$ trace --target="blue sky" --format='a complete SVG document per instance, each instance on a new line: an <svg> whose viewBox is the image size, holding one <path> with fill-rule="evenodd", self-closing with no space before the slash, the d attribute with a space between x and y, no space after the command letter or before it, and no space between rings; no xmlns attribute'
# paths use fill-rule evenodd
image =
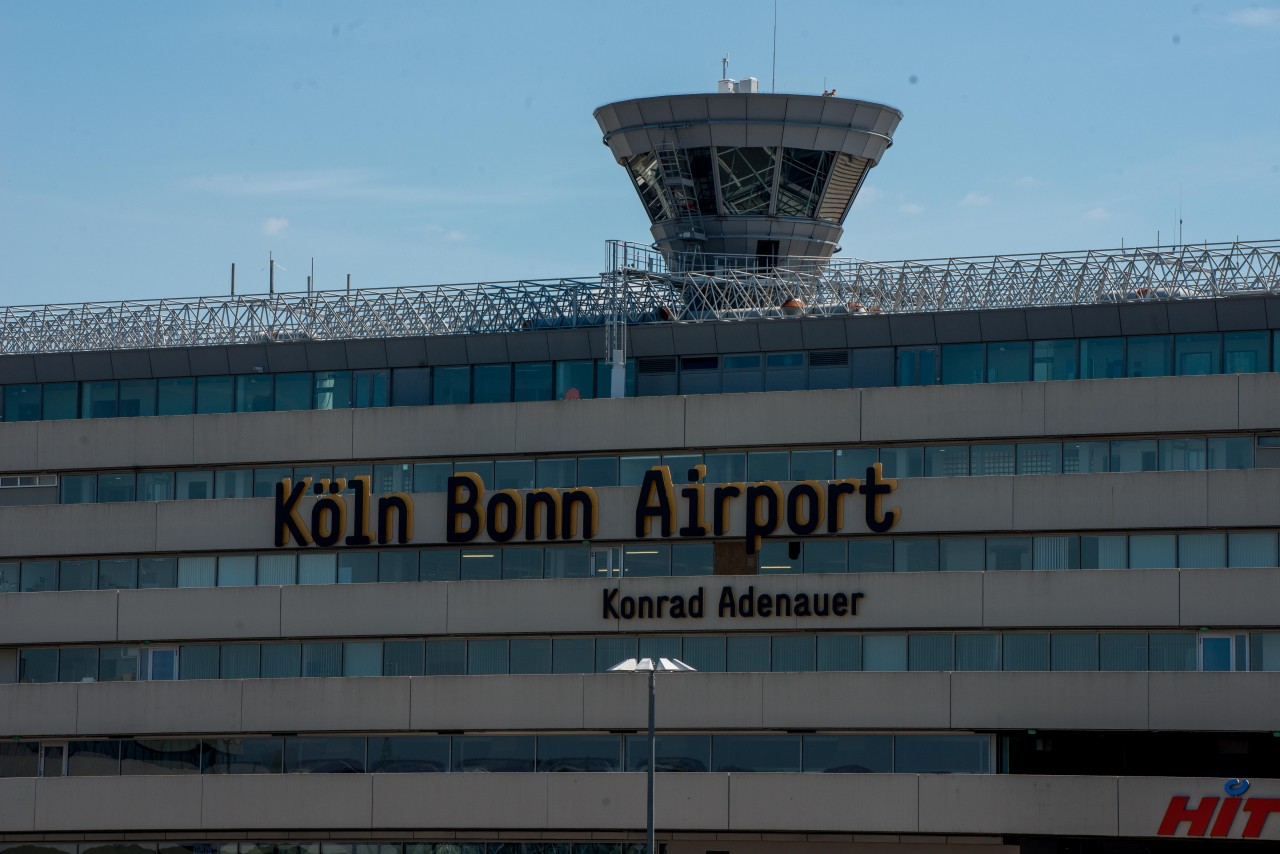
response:
<svg viewBox="0 0 1280 854"><path fill-rule="evenodd" d="M732 77L756 76L770 88L773 0L671 3L607 2L65 2L0 0L0 303L11 305L226 293L233 260L240 291L265 290L267 251L281 263L277 287L301 290L313 255L320 287L409 285L584 275L600 271L607 237L649 241L647 222L622 170L611 161L590 113L599 104L635 96L713 90L726 51ZM819 94L826 84L845 96L890 103L906 113L895 140L845 223L844 255L877 260L1106 247L1170 241L1181 199L1186 241L1280 238L1280 2L883 2L778 1L777 91Z"/></svg>

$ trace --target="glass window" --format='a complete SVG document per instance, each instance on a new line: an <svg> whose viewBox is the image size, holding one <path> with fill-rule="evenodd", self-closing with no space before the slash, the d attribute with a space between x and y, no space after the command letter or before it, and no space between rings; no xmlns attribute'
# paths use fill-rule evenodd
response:
<svg viewBox="0 0 1280 854"><path fill-rule="evenodd" d="M863 636L863 671L905 671L907 667L907 636L899 634L871 634Z"/></svg>
<svg viewBox="0 0 1280 854"><path fill-rule="evenodd" d="M704 455L704 460L707 470L705 481L709 483L730 483L746 481L746 453L736 453L709 453Z"/></svg>
<svg viewBox="0 0 1280 854"><path fill-rule="evenodd" d="M1269 334L1265 331L1244 331L1223 333L1223 373L1245 373L1271 371L1268 343Z"/></svg>
<svg viewBox="0 0 1280 854"><path fill-rule="evenodd" d="M1166 335L1154 335L1150 336L1132 336L1127 339L1127 372L1129 377L1142 377L1167 376L1171 374L1171 338Z"/></svg>
<svg viewBox="0 0 1280 854"><path fill-rule="evenodd" d="M712 735L712 772L797 772L801 770L801 746L800 735Z"/></svg>
<svg viewBox="0 0 1280 854"><path fill-rule="evenodd" d="M538 488L569 488L577 485L576 459L572 458L554 459L545 458L536 460L536 480Z"/></svg>
<svg viewBox="0 0 1280 854"><path fill-rule="evenodd" d="M1003 669L1007 671L1045 671L1050 669L1049 638L1047 633L1011 633L1003 635Z"/></svg>
<svg viewBox="0 0 1280 854"><path fill-rule="evenodd" d="M627 576L666 576L671 574L670 546L653 543L640 543L623 547L623 574Z"/></svg>
<svg viewBox="0 0 1280 854"><path fill-rule="evenodd" d="M577 460L579 484L596 487L618 485L618 462L616 457L584 457Z"/></svg>
<svg viewBox="0 0 1280 854"><path fill-rule="evenodd" d="M963 773L986 774L991 772L991 737L979 735L896 735L894 739L894 769L896 773Z"/></svg>
<svg viewBox="0 0 1280 854"><path fill-rule="evenodd" d="M945 633L928 633L908 635L908 668L913 671L949 671L953 669L954 651L953 635Z"/></svg>
<svg viewBox="0 0 1280 854"><path fill-rule="evenodd" d="M70 504L93 503L96 502L97 480L95 475L61 475L60 480L60 504Z"/></svg>
<svg viewBox="0 0 1280 854"><path fill-rule="evenodd" d="M507 579L533 579L542 577L542 548L505 548L501 550L502 560L502 578Z"/></svg>
<svg viewBox="0 0 1280 854"><path fill-rule="evenodd" d="M337 559L335 554L323 554L303 553L298 555L298 584L333 584L337 582Z"/></svg>
<svg viewBox="0 0 1280 854"><path fill-rule="evenodd" d="M1161 471L1180 470L1204 470L1207 462L1205 438L1184 438L1180 439L1159 439L1159 467Z"/></svg>
<svg viewBox="0 0 1280 854"><path fill-rule="evenodd" d="M382 676L383 644L377 641L361 641L343 643L343 676L350 677Z"/></svg>
<svg viewBox="0 0 1280 854"><path fill-rule="evenodd" d="M806 387L806 379L804 367L805 358L803 353L771 353L766 355L765 391L800 390Z"/></svg>
<svg viewBox="0 0 1280 854"><path fill-rule="evenodd" d="M352 372L353 388L353 406L359 408L384 407L389 405L389 372L385 370L364 370Z"/></svg>
<svg viewBox="0 0 1280 854"><path fill-rule="evenodd" d="M72 590L91 590L96 588L97 562L93 560L85 560L65 560L60 562L59 569L59 590L67 591Z"/></svg>
<svg viewBox="0 0 1280 854"><path fill-rule="evenodd" d="M786 481L790 479L790 465L788 452L782 451L775 451L765 452L751 452L747 454L747 476L750 481Z"/></svg>
<svg viewBox="0 0 1280 854"><path fill-rule="evenodd" d="M550 362L531 362L527 363L515 363L514 368L514 401L543 401L553 399L552 388L552 368Z"/></svg>
<svg viewBox="0 0 1280 854"><path fill-rule="evenodd" d="M547 674L552 672L552 663L551 642L549 638L511 638L509 642L510 672L514 674Z"/></svg>
<svg viewBox="0 0 1280 854"><path fill-rule="evenodd" d="M805 540L802 545L803 569L804 573L843 573L848 571L847 544L844 540Z"/></svg>
<svg viewBox="0 0 1280 854"><path fill-rule="evenodd" d="M894 544L893 552L894 572L939 571L939 541L931 538L898 539Z"/></svg>
<svg viewBox="0 0 1280 854"><path fill-rule="evenodd" d="M139 563L139 589L173 588L177 586L177 559L169 556L159 558L140 558Z"/></svg>
<svg viewBox="0 0 1280 854"><path fill-rule="evenodd" d="M846 448L835 450L835 478L839 479L856 478L860 479L865 478L867 469L879 460L879 452L877 448Z"/></svg>
<svg viewBox="0 0 1280 854"><path fill-rule="evenodd" d="M569 546L565 547L547 547L543 552L543 568L542 577L549 578L584 578L590 576L590 549L582 546Z"/></svg>
<svg viewBox="0 0 1280 854"><path fill-rule="evenodd" d="M58 681L65 682L93 682L97 680L98 674L98 649L94 647L72 647L59 650L58 665Z"/></svg>
<svg viewBox="0 0 1280 854"><path fill-rule="evenodd" d="M655 456L624 456L619 459L619 486L639 486L643 479L644 474L651 468L660 464L660 457Z"/></svg>
<svg viewBox="0 0 1280 854"><path fill-rule="evenodd" d="M1062 453L1061 445L1055 441L1045 443L1021 443L1016 446L1016 462L1018 475L1043 474L1058 474L1062 472Z"/></svg>
<svg viewBox="0 0 1280 854"><path fill-rule="evenodd" d="M313 401L315 409L320 410L347 409L351 407L351 376L349 371L315 371L314 376L314 388Z"/></svg>
<svg viewBox="0 0 1280 854"><path fill-rule="evenodd" d="M215 472L216 494L218 499L235 498L248 498L253 497L253 469L223 469Z"/></svg>
<svg viewBox="0 0 1280 854"><path fill-rule="evenodd" d="M966 537L964 538L942 538L939 542L939 570L944 571L982 571L985 567L985 540L980 537Z"/></svg>
<svg viewBox="0 0 1280 854"><path fill-rule="evenodd" d="M761 356L754 355L731 355L723 357L722 389L726 393L755 392L764 390Z"/></svg>
<svg viewBox="0 0 1280 854"><path fill-rule="evenodd" d="M898 347L897 352L897 386L907 386L932 385L938 383L938 367L937 348L933 346L925 347Z"/></svg>
<svg viewBox="0 0 1280 854"><path fill-rule="evenodd" d="M1221 335L1217 333L1175 335L1175 362L1178 375L1201 375L1220 373L1220 354L1222 343Z"/></svg>
<svg viewBox="0 0 1280 854"><path fill-rule="evenodd" d="M112 740L99 740L95 741L70 741L67 747L67 776L118 776L120 772L119 763L119 754L120 742Z"/></svg>
<svg viewBox="0 0 1280 854"><path fill-rule="evenodd" d="M984 345L980 343L948 344L942 346L942 383L947 384L969 384L982 382L984 370Z"/></svg>
<svg viewBox="0 0 1280 854"><path fill-rule="evenodd" d="M41 683L58 681L58 649L24 649L19 651L19 682L26 683Z"/></svg>
<svg viewBox="0 0 1280 854"><path fill-rule="evenodd" d="M342 656L342 644L335 642L302 643L302 677L336 677L342 674L341 660Z"/></svg>
<svg viewBox="0 0 1280 854"><path fill-rule="evenodd" d="M1051 668L1055 671L1094 671L1099 669L1099 639L1097 634L1081 632L1060 632L1051 634Z"/></svg>
<svg viewBox="0 0 1280 854"><path fill-rule="evenodd" d="M1102 441L1090 442L1064 442L1062 469L1064 473L1094 473L1105 472L1109 470L1109 443Z"/></svg>
<svg viewBox="0 0 1280 854"><path fill-rule="evenodd" d="M428 549L419 552L419 563L420 579L424 581L441 581L458 580L460 576L460 551L455 549Z"/></svg>
<svg viewBox="0 0 1280 854"><path fill-rule="evenodd" d="M758 560L759 574L797 574L803 571L799 552L794 560L789 556L792 543L777 541L764 541L761 546Z"/></svg>
<svg viewBox="0 0 1280 854"><path fill-rule="evenodd" d="M650 635L639 638L638 647L636 654L639 658L657 658L662 657L683 660L683 655L681 638L673 636L656 635Z"/></svg>
<svg viewBox="0 0 1280 854"><path fill-rule="evenodd" d="M713 545L709 543L688 543L671 546L671 576L704 576L714 574L714 558Z"/></svg>
<svg viewBox="0 0 1280 854"><path fill-rule="evenodd" d="M969 476L969 445L945 445L943 446L932 446L924 448L924 476L929 477L950 477Z"/></svg>
<svg viewBox="0 0 1280 854"><path fill-rule="evenodd" d="M555 362L555 396L557 400L591 399L595 397L594 380L594 364L591 360Z"/></svg>
<svg viewBox="0 0 1280 854"><path fill-rule="evenodd" d="M220 650L220 665L219 674L221 679L241 679L258 678L260 674L259 644L223 644Z"/></svg>
<svg viewBox="0 0 1280 854"><path fill-rule="evenodd" d="M776 213L780 216L791 216L811 218L815 216L818 200L830 171L833 157L832 152L786 147L782 149Z"/></svg>
<svg viewBox="0 0 1280 854"><path fill-rule="evenodd" d="M323 737L290 737L285 739L284 773L365 773L365 761L366 739L362 737L327 736Z"/></svg>
<svg viewBox="0 0 1280 854"><path fill-rule="evenodd" d="M354 583L372 583L378 581L378 553L370 551L366 552L351 552L343 551L338 554L338 571L337 580L339 584Z"/></svg>
<svg viewBox="0 0 1280 854"><path fill-rule="evenodd" d="M768 214L771 204L776 151L772 148L760 147L719 147L714 151L718 171L723 211L725 215Z"/></svg>
<svg viewBox="0 0 1280 854"><path fill-rule="evenodd" d="M309 372L276 374L274 378L274 410L279 411L308 410L312 408L313 377Z"/></svg>
<svg viewBox="0 0 1280 854"><path fill-rule="evenodd" d="M1126 367L1124 355L1126 341L1122 338L1085 338L1080 343L1082 374L1083 379L1108 378L1125 377Z"/></svg>
<svg viewBox="0 0 1280 854"><path fill-rule="evenodd" d="M214 482L213 471L178 471L175 476L175 499L182 500L210 499L214 497Z"/></svg>
<svg viewBox="0 0 1280 854"><path fill-rule="evenodd" d="M178 377L157 379L157 414L162 416L183 415L193 414L195 410L195 380L191 377Z"/></svg>
<svg viewBox="0 0 1280 854"><path fill-rule="evenodd" d="M710 735L691 735L657 734L654 741L655 772L704 772L709 770L711 765ZM625 736L627 770L634 772L647 770L650 756L647 736L639 735Z"/></svg>
<svg viewBox="0 0 1280 854"><path fill-rule="evenodd" d="M204 759L201 773L210 774L283 773L283 738L227 738L227 739L203 739Z"/></svg>
<svg viewBox="0 0 1280 854"><path fill-rule="evenodd" d="M984 476L1013 475L1016 471L1016 454L1014 445L996 444L974 444L970 450L970 471L973 476Z"/></svg>
<svg viewBox="0 0 1280 854"><path fill-rule="evenodd" d="M1248 436L1238 437L1217 437L1209 438L1207 442L1208 451L1207 460L1207 468L1212 469L1241 469L1252 468L1254 464L1252 438Z"/></svg>
<svg viewBox="0 0 1280 854"><path fill-rule="evenodd" d="M109 381L91 381L81 383L81 418L104 418L117 417L118 384L115 380Z"/></svg>
<svg viewBox="0 0 1280 854"><path fill-rule="evenodd" d="M1251 634L1249 641L1250 647L1250 670L1257 672L1275 672L1280 671L1280 633L1272 632L1256 632ZM0 776L4 776L4 772L0 769Z"/></svg>
<svg viewBox="0 0 1280 854"><path fill-rule="evenodd" d="M99 562L98 581L98 589L133 589L138 586L137 571L137 560L132 558L126 559L104 559Z"/></svg>
<svg viewBox="0 0 1280 854"><path fill-rule="evenodd" d="M535 770L535 737L531 735L510 736L455 736L452 740L452 770L456 772L478 771L485 772L531 772Z"/></svg>
<svg viewBox="0 0 1280 854"><path fill-rule="evenodd" d="M5 385L3 412L5 421L12 422L41 420L41 398L42 390L40 384Z"/></svg>
<svg viewBox="0 0 1280 854"><path fill-rule="evenodd" d="M1147 635L1141 632L1102 632L1099 637L1099 669L1105 671L1143 671L1147 669Z"/></svg>
<svg viewBox="0 0 1280 854"><path fill-rule="evenodd" d="M1040 381L1074 380L1078 378L1077 361L1077 352L1078 342L1073 339L1055 340L1035 341L1033 347L1033 380Z"/></svg>
<svg viewBox="0 0 1280 854"><path fill-rule="evenodd" d="M1220 568L1226 566L1226 535L1219 533L1202 533L1200 534L1179 534L1178 539L1178 566L1182 568Z"/></svg>
<svg viewBox="0 0 1280 854"><path fill-rule="evenodd" d="M437 405L464 404L471 402L471 369L468 365L456 366L436 367L432 393L432 402Z"/></svg>
<svg viewBox="0 0 1280 854"><path fill-rule="evenodd" d="M274 497L276 484L282 480L291 477L293 471L289 468L267 468L254 470L252 493L252 497Z"/></svg>
<svg viewBox="0 0 1280 854"><path fill-rule="evenodd" d="M1086 535L1081 537L1081 569L1123 569L1128 567L1128 547L1127 538L1123 535L1102 535L1096 536Z"/></svg>
<svg viewBox="0 0 1280 854"><path fill-rule="evenodd" d="M57 589L57 561L24 561L21 565L21 592L53 591Z"/></svg>
<svg viewBox="0 0 1280 854"><path fill-rule="evenodd" d="M382 644L383 648L382 674L386 676L420 676L425 674L425 643L419 639L411 641L387 641Z"/></svg>
<svg viewBox="0 0 1280 854"><path fill-rule="evenodd" d="M296 643L263 643L260 649L260 670L262 678L298 678L301 674L301 654L300 645Z"/></svg>
<svg viewBox="0 0 1280 854"><path fill-rule="evenodd" d="M426 675L461 675L466 673L466 641L459 639L437 639L427 641L425 647L425 669Z"/></svg>
<svg viewBox="0 0 1280 854"><path fill-rule="evenodd" d="M1228 534L1228 567L1275 567L1277 563L1277 540L1275 532L1232 532Z"/></svg>
<svg viewBox="0 0 1280 854"><path fill-rule="evenodd" d="M460 580L495 580L501 578L501 556L498 549L497 548L466 549L461 551Z"/></svg>
<svg viewBox="0 0 1280 854"><path fill-rule="evenodd" d="M1153 632L1148 635L1148 669L1152 671L1196 671L1196 635L1191 632Z"/></svg>
<svg viewBox="0 0 1280 854"><path fill-rule="evenodd" d="M696 635L698 636L686 636L682 638L683 660L699 671L706 672L724 672L726 668L726 659L725 638L721 636Z"/></svg>
<svg viewBox="0 0 1280 854"><path fill-rule="evenodd" d="M884 348L861 348L852 350L850 354L851 388L868 388L894 386L894 351L892 347Z"/></svg>
<svg viewBox="0 0 1280 854"><path fill-rule="evenodd" d="M200 772L201 743L199 739L163 739L127 740L120 742L121 752L121 775L155 775L196 774Z"/></svg>
<svg viewBox="0 0 1280 854"><path fill-rule="evenodd" d="M1032 550L1032 537L991 537L986 539L987 555L986 566L988 570L1029 570L1033 568Z"/></svg>
<svg viewBox="0 0 1280 854"><path fill-rule="evenodd" d="M994 383L999 382L1022 382L1029 381L1031 377L1031 347L1029 342L1022 341L987 343L986 381Z"/></svg>
<svg viewBox="0 0 1280 854"><path fill-rule="evenodd" d="M136 681L139 677L139 647L103 647L100 652L100 672L99 677L101 681Z"/></svg>
<svg viewBox="0 0 1280 854"><path fill-rule="evenodd" d="M1038 536L1033 538L1033 568L1037 570L1060 570L1080 568L1080 538L1076 536Z"/></svg>
<svg viewBox="0 0 1280 854"><path fill-rule="evenodd" d="M832 450L791 451L790 478L797 481L808 480L827 481L833 479L834 469L834 458Z"/></svg>
<svg viewBox="0 0 1280 854"><path fill-rule="evenodd" d="M553 638L552 643L552 672L557 673L594 673L594 638Z"/></svg>
<svg viewBox="0 0 1280 854"><path fill-rule="evenodd" d="M184 680L199 679L218 679L218 657L219 649L216 644L181 645L179 652L180 669L179 678Z"/></svg>
<svg viewBox="0 0 1280 854"><path fill-rule="evenodd" d="M1129 472L1156 471L1158 466L1157 442L1153 439L1144 440L1116 440L1111 442L1110 456L1111 472Z"/></svg>
<svg viewBox="0 0 1280 854"><path fill-rule="evenodd" d="M240 586L253 586L256 581L256 555L223 555L218 558L218 565L217 586L223 587Z"/></svg>
<svg viewBox="0 0 1280 854"><path fill-rule="evenodd" d="M504 674L509 673L508 640L504 638L496 639L475 639L468 641L467 658L467 674L472 675L481 675Z"/></svg>
<svg viewBox="0 0 1280 854"><path fill-rule="evenodd" d="M535 466L533 460L496 460L495 465L495 489L511 489L524 490L533 489L535 485Z"/></svg>
<svg viewBox="0 0 1280 854"><path fill-rule="evenodd" d="M995 671L1001 669L1001 634L994 633L962 633L955 635L955 655L956 671Z"/></svg>
<svg viewBox="0 0 1280 854"><path fill-rule="evenodd" d="M196 378L196 401L198 414L225 413L232 412L234 393L233 378L229 376L206 376Z"/></svg>
<svg viewBox="0 0 1280 854"><path fill-rule="evenodd" d="M235 377L236 391L236 412L265 412L274 410L274 377L270 374L261 373L257 374L240 375Z"/></svg>
<svg viewBox="0 0 1280 854"><path fill-rule="evenodd" d="M101 503L130 502L135 500L136 475L130 473L104 473L98 475L97 501Z"/></svg>
<svg viewBox="0 0 1280 854"><path fill-rule="evenodd" d="M1156 534L1154 535L1130 535L1129 540L1129 567L1136 569L1161 568L1173 568L1177 566L1176 557L1176 537L1172 534Z"/></svg>
<svg viewBox="0 0 1280 854"><path fill-rule="evenodd" d="M448 736L394 736L390 737L369 737L368 742L368 773L443 772L449 770L450 740Z"/></svg>
<svg viewBox="0 0 1280 854"><path fill-rule="evenodd" d="M174 476L173 472L146 472L138 474L137 479L138 501L163 501L172 500L173 496Z"/></svg>
<svg viewBox="0 0 1280 854"><path fill-rule="evenodd" d="M765 635L730 635L726 642L726 669L730 672L769 672L771 668L770 661L770 637Z"/></svg>
<svg viewBox="0 0 1280 854"><path fill-rule="evenodd" d="M78 402L79 384L75 382L47 383L43 385L43 410L40 416L45 420L57 420L74 419L78 417Z"/></svg>
<svg viewBox="0 0 1280 854"><path fill-rule="evenodd" d="M371 491L375 494L389 494L397 492L412 492L414 475L412 464L406 463L377 464L373 468L373 475L371 483Z"/></svg>
<svg viewBox="0 0 1280 854"><path fill-rule="evenodd" d="M862 656L862 639L861 635L843 634L824 634L816 636L816 670L826 672L849 672L861 670Z"/></svg>
<svg viewBox="0 0 1280 854"><path fill-rule="evenodd" d="M879 449L879 458L882 465L882 473L885 478L907 478L923 476L923 466L922 447L890 447ZM862 473L854 476L861 477L865 476L865 468Z"/></svg>
<svg viewBox="0 0 1280 854"><path fill-rule="evenodd" d="M378 582L415 582L419 580L419 555L417 551L411 550L386 550L378 553Z"/></svg>
<svg viewBox="0 0 1280 854"><path fill-rule="evenodd" d="M447 480L453 473L452 463L444 462L439 463L418 463L413 465L413 492L425 493L436 492L445 492L447 488Z"/></svg>
<svg viewBox="0 0 1280 854"><path fill-rule="evenodd" d="M424 367L392 369L392 381L391 400L393 406L418 406L430 404L431 400L430 368Z"/></svg>
<svg viewBox="0 0 1280 854"><path fill-rule="evenodd" d="M893 572L893 541L885 539L875 539L856 538L848 540L848 571L853 572Z"/></svg>

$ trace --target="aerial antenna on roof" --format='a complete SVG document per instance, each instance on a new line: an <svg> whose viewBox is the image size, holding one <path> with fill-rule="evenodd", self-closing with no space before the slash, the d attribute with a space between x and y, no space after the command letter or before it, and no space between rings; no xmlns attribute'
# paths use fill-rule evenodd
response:
<svg viewBox="0 0 1280 854"><path fill-rule="evenodd" d="M721 79L727 79L727 67L729 59L729 55L727 52L722 58L722 74Z"/></svg>
<svg viewBox="0 0 1280 854"><path fill-rule="evenodd" d="M777 46L777 11L778 5L777 0L774 0L772 59L771 88L771 93L776 93L776 68Z"/></svg>

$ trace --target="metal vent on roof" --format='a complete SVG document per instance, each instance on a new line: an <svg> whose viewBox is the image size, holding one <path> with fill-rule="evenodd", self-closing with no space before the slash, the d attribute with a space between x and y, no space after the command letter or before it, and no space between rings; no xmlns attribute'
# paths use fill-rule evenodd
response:
<svg viewBox="0 0 1280 854"><path fill-rule="evenodd" d="M676 370L676 357L651 357L637 359L638 367L637 369L639 374L661 374L674 373Z"/></svg>
<svg viewBox="0 0 1280 854"><path fill-rule="evenodd" d="M813 352L809 353L809 364L814 367L821 366L843 366L849 364L849 354L847 350L831 351Z"/></svg>

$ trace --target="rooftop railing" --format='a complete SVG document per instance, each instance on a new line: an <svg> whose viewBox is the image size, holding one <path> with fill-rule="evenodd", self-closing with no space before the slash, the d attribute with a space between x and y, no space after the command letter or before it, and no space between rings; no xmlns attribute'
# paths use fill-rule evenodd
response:
<svg viewBox="0 0 1280 854"><path fill-rule="evenodd" d="M1280 240L1265 241L884 262L862 260L683 255L669 259L648 246L610 240L606 272L586 277L409 287L180 298L0 308L0 355L510 332L543 328L592 327L612 322L626 324L901 313L1202 299L1280 293Z"/></svg>

